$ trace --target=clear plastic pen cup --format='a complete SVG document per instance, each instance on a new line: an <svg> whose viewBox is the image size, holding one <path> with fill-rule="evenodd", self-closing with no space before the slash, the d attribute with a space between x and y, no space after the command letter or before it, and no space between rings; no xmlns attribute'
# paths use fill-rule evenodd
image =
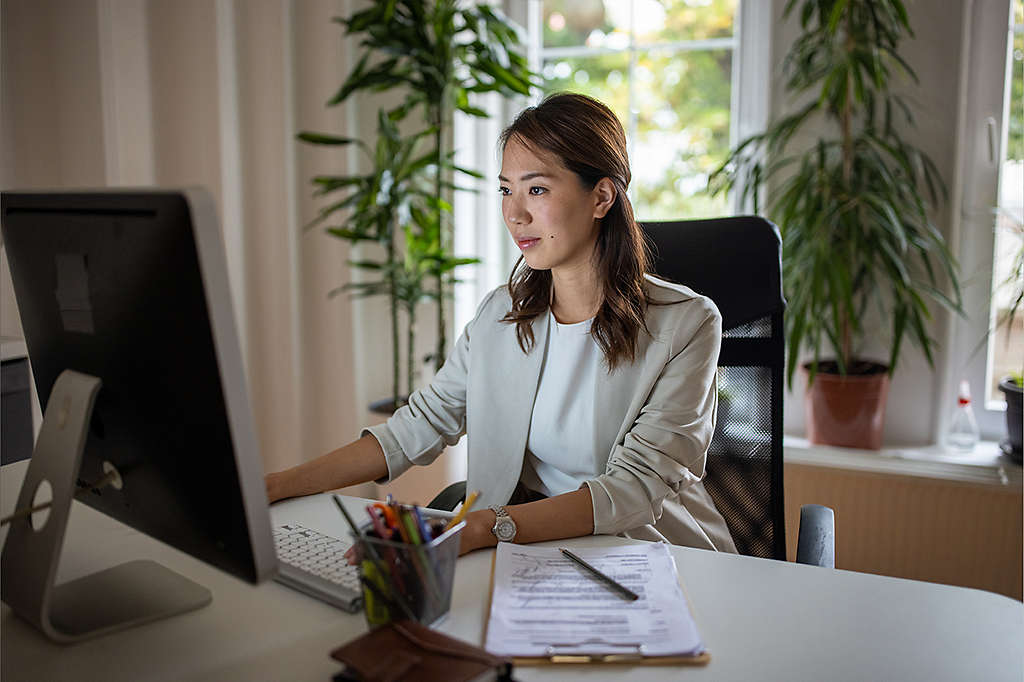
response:
<svg viewBox="0 0 1024 682"><path fill-rule="evenodd" d="M411 619L427 625L434 624L447 614L450 608L455 567L459 552L460 536L466 522L460 523L423 544L411 544L381 539L369 525L360 529L359 546L360 559L359 569L363 592L365 617L372 628L395 620Z"/></svg>

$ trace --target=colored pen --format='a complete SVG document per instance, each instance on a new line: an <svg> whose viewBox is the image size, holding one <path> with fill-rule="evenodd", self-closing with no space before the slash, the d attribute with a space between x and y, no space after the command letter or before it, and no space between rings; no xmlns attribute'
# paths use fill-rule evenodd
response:
<svg viewBox="0 0 1024 682"><path fill-rule="evenodd" d="M408 528L405 523L405 516L401 509L399 509L396 515L396 528L400 536L403 543L411 545L414 544Z"/></svg>
<svg viewBox="0 0 1024 682"><path fill-rule="evenodd" d="M462 521L475 502L481 491L473 491L467 498L463 504L459 512L453 517L444 530L446 532Z"/></svg>
<svg viewBox="0 0 1024 682"><path fill-rule="evenodd" d="M411 511L406 510L404 514L401 515L401 519L404 524L412 545L419 545L423 543L419 529L414 516Z"/></svg>
<svg viewBox="0 0 1024 682"><path fill-rule="evenodd" d="M559 548L564 555L584 569L593 577L626 599L632 601L639 599L638 595L608 576L565 548Z"/></svg>
<svg viewBox="0 0 1024 682"><path fill-rule="evenodd" d="M415 616L402 599L397 599L393 600L387 597L381 589L372 581L363 574L360 578L361 583L370 590L377 599L383 602L389 614L393 613L393 607L398 605L410 620L416 620ZM393 615L388 617L393 620Z"/></svg>
<svg viewBox="0 0 1024 682"><path fill-rule="evenodd" d="M409 550L412 554L412 562L421 582L429 588L428 592L435 600L440 601L441 597L439 587L428 557L420 545L419 533L416 528L416 524L410 511L398 507L398 526L404 542L411 546Z"/></svg>
<svg viewBox="0 0 1024 682"><path fill-rule="evenodd" d="M381 540L389 541L392 540L393 532L385 523L385 515L382 511L379 518L377 514L377 505L371 504L366 507L368 513L374 528ZM384 550L388 559L392 577L396 585L401 592L405 592L404 582L401 577L401 572L396 569L399 560L396 551L391 547L385 545Z"/></svg>
<svg viewBox="0 0 1024 682"><path fill-rule="evenodd" d="M420 534L421 542L424 544L430 543L433 538L428 525L425 521L418 507L414 505L411 511Z"/></svg>

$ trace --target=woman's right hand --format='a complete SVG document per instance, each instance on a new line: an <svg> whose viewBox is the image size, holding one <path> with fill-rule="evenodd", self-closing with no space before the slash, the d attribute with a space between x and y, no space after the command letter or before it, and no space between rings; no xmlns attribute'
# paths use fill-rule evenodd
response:
<svg viewBox="0 0 1024 682"><path fill-rule="evenodd" d="M265 483L268 502L271 504L287 496L282 492L282 477L285 472L276 472L265 475Z"/></svg>
<svg viewBox="0 0 1024 682"><path fill-rule="evenodd" d="M388 469L384 453L376 438L368 434L356 441L312 460L282 471L265 474L265 485L269 503L289 498L315 494L387 477Z"/></svg>

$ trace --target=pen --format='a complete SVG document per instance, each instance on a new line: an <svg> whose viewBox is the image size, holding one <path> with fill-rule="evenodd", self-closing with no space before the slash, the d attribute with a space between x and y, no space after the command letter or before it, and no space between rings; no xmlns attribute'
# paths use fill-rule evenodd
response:
<svg viewBox="0 0 1024 682"><path fill-rule="evenodd" d="M562 553L571 560L583 568L595 578L628 600L633 601L640 599L638 595L608 576L565 548L559 548Z"/></svg>
<svg viewBox="0 0 1024 682"><path fill-rule="evenodd" d="M381 540L390 541L392 537L390 530L384 521L376 515L377 509L377 505L367 505L366 509L370 517L374 528ZM384 550L388 559L388 564L391 568L391 574L398 589L404 594L405 590L404 582L401 577L401 572L396 569L399 561L396 551L392 548L385 545ZM384 517L385 515L382 511L380 516Z"/></svg>
<svg viewBox="0 0 1024 682"><path fill-rule="evenodd" d="M376 515L376 507L372 505L367 505L366 509L374 529L382 540L390 540L391 538L390 531L383 520Z"/></svg>
<svg viewBox="0 0 1024 682"><path fill-rule="evenodd" d="M421 580L429 587L431 596L440 601L441 597L435 574L429 558L421 545L422 541L412 511L407 509L399 512L400 529L403 533L406 544L411 545L410 550L414 559L413 563Z"/></svg>
<svg viewBox="0 0 1024 682"><path fill-rule="evenodd" d="M400 518L405 527L410 540L410 544L417 545L423 544L420 531L418 527L413 513L407 510Z"/></svg>
<svg viewBox="0 0 1024 682"><path fill-rule="evenodd" d="M459 512L455 515L444 529L445 533L446 532L461 522L475 502L481 491L474 491L466 499Z"/></svg>
<svg viewBox="0 0 1024 682"><path fill-rule="evenodd" d="M361 535L356 524L348 512L343 505L338 495L332 495L332 499L349 526L356 542L360 542L361 538ZM369 552L373 558L380 560L379 559L372 547L368 547Z"/></svg>
<svg viewBox="0 0 1024 682"><path fill-rule="evenodd" d="M414 505L411 511L421 538L421 542L424 544L431 542L433 538L431 534L430 529L418 507Z"/></svg>

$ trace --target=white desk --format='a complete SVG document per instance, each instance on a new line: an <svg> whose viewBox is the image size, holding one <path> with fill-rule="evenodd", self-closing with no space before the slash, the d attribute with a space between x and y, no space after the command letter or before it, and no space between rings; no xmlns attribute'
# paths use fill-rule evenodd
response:
<svg viewBox="0 0 1024 682"><path fill-rule="evenodd" d="M658 679L721 680L1024 680L1024 605L1008 598L982 591L672 547L712 661L706 668L596 666L516 668L515 677L521 680L607 679L654 680ZM151 557L209 587L215 596L212 605L191 613L69 647L52 644L3 606L0 618L0 677L6 682L35 680L328 680L339 668L327 652L366 630L362 614L349 615L273 582L253 587L134 531L76 502L71 516L58 583L141 555ZM459 559L451 614L439 629L480 644L492 552L480 551ZM346 533L342 519L325 495L284 502L271 509L275 522L296 521L337 535ZM0 514L12 511L26 463L21 461L0 470ZM591 537L565 542L570 546L596 546L625 542L614 537Z"/></svg>

